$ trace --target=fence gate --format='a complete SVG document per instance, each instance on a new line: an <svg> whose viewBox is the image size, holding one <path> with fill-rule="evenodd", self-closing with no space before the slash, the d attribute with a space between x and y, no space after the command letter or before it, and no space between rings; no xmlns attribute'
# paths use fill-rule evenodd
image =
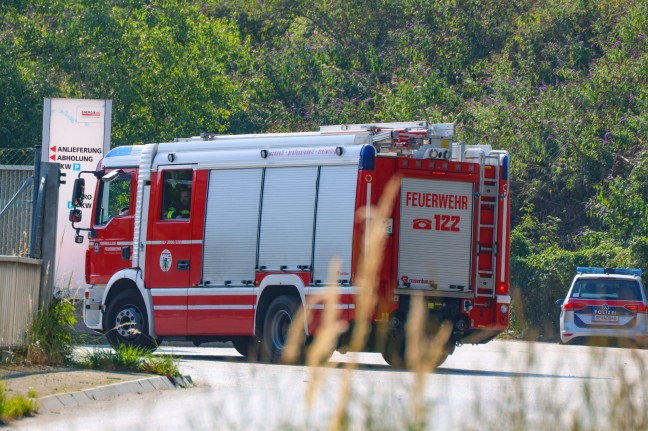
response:
<svg viewBox="0 0 648 431"><path fill-rule="evenodd" d="M0 217L0 255L17 256L27 256L30 252L29 248L31 239L34 187L33 182L26 184L27 180L34 175L34 151L31 147L24 149L6 149L0 150L0 212L7 206L18 191L22 190L13 203Z"/></svg>
<svg viewBox="0 0 648 431"><path fill-rule="evenodd" d="M30 252L34 198L34 148L24 149L0 149L0 348L11 348L24 346L26 342L26 331L38 308L40 296L41 260L27 258ZM40 249L33 252L40 253Z"/></svg>

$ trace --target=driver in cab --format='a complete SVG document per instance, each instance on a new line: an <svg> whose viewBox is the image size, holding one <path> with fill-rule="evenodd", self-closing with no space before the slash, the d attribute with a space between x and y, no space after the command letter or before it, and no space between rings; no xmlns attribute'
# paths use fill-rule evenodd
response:
<svg viewBox="0 0 648 431"><path fill-rule="evenodd" d="M170 207L165 215L165 219L188 219L190 215L190 205L191 197L190 190L182 190L180 193L178 202L174 205Z"/></svg>

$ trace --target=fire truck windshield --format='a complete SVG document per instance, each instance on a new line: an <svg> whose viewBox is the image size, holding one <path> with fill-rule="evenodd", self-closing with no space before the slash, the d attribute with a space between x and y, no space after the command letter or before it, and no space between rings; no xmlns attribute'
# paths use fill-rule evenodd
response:
<svg viewBox="0 0 648 431"><path fill-rule="evenodd" d="M95 225L105 225L112 217L128 215L130 212L130 199L132 178L130 174L126 173L121 173L117 178L109 182L99 182L99 199L100 205L96 214Z"/></svg>

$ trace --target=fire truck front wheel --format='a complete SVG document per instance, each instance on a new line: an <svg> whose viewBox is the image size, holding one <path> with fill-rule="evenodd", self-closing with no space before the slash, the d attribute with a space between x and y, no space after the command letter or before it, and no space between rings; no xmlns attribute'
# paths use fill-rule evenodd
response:
<svg viewBox="0 0 648 431"><path fill-rule="evenodd" d="M106 336L110 344L115 348L122 345L142 348L149 350L154 350L157 346L156 340L152 339L149 334L148 319L145 305L139 294L131 291L126 291L117 295L108 305L106 315Z"/></svg>
<svg viewBox="0 0 648 431"><path fill-rule="evenodd" d="M290 360L284 359L284 353L289 342L289 329L294 320L301 305L299 299L293 296L282 295L272 301L266 312L261 337L261 359L266 362L278 363L281 362L303 362L304 346L304 337L302 336L297 347L297 358Z"/></svg>

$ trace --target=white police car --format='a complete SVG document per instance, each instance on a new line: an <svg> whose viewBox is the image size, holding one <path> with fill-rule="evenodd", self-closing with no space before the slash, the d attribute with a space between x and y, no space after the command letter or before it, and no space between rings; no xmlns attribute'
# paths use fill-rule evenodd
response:
<svg viewBox="0 0 648 431"><path fill-rule="evenodd" d="M558 303L562 308L560 316L560 337L562 343L623 344L648 347L648 301L641 281L642 269L584 267L578 267L566 298Z"/></svg>

